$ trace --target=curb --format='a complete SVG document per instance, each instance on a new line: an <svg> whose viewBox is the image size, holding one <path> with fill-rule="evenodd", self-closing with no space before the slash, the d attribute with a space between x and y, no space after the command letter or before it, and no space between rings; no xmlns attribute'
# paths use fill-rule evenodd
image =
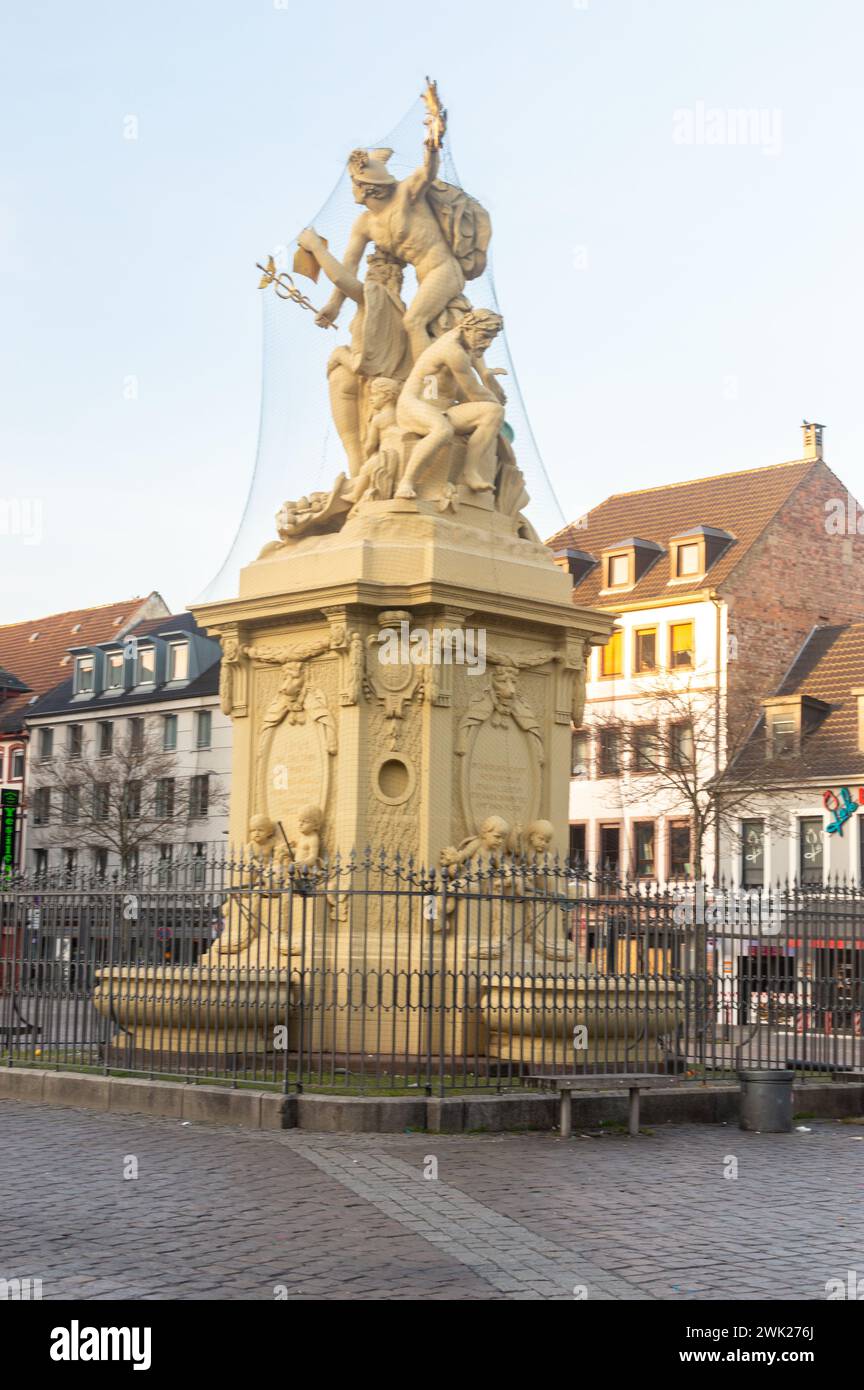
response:
<svg viewBox="0 0 864 1390"><path fill-rule="evenodd" d="M439 1098L337 1097L306 1093L288 1095L224 1087L21 1068L0 1068L0 1099L87 1109L105 1113L136 1114L261 1130L298 1129L321 1133L403 1133L411 1131L441 1134L555 1131L558 1127L558 1098L554 1093L537 1091ZM737 1086L685 1084L647 1091L642 1098L642 1123L646 1126L674 1123L734 1124L738 1119L740 1096ZM803 1083L793 1088L794 1110L821 1119L850 1117L864 1114L864 1084L859 1082ZM620 1093L578 1092L571 1098L574 1129L627 1124L627 1096Z"/></svg>

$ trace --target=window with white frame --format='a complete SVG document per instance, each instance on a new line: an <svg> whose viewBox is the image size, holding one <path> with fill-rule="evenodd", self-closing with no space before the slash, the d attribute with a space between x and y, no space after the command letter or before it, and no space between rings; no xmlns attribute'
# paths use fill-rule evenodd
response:
<svg viewBox="0 0 864 1390"><path fill-rule="evenodd" d="M152 684L155 682L155 649L151 647L143 647L139 646L137 655L136 668L136 685Z"/></svg>
<svg viewBox="0 0 864 1390"><path fill-rule="evenodd" d="M188 679L189 669L189 645L185 642L174 642L169 644L168 661L168 681L170 682Z"/></svg>
<svg viewBox="0 0 864 1390"><path fill-rule="evenodd" d="M123 688L124 678L124 658L122 652L112 652L107 655L105 670L105 690L117 690Z"/></svg>
<svg viewBox="0 0 864 1390"><path fill-rule="evenodd" d="M80 656L75 659L74 682L74 694L93 693L95 686L95 658L91 656Z"/></svg>
<svg viewBox="0 0 864 1390"><path fill-rule="evenodd" d="M12 749L10 754L9 775L9 780L14 781L22 780L24 776L25 760L25 752L24 748L19 746Z"/></svg>
<svg viewBox="0 0 864 1390"><path fill-rule="evenodd" d="M53 752L54 732L52 728L40 728L38 745L39 749L39 762L49 762L53 757Z"/></svg>
<svg viewBox="0 0 864 1390"><path fill-rule="evenodd" d="M176 714L168 714L163 716L163 731L162 746L164 751L175 751L177 747L177 737L178 719Z"/></svg>
<svg viewBox="0 0 864 1390"><path fill-rule="evenodd" d="M196 713L196 748L200 749L209 748L211 744L212 716L210 710L203 710Z"/></svg>

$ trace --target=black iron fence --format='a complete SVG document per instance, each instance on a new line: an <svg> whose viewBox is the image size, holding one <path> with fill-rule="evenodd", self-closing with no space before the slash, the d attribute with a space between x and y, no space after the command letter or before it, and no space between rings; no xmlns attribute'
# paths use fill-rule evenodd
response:
<svg viewBox="0 0 864 1390"><path fill-rule="evenodd" d="M556 860L473 860L428 870L396 857L367 854L306 868L253 858L199 860L112 880L67 876L6 880L0 887L0 1064L75 1068L281 1087L389 1092L523 1086L537 1073L652 1071L678 1076L732 1079L739 1067L792 1067L805 1074L841 1078L864 1069L864 895L855 885L781 886L750 892L691 883L661 886L594 876Z"/></svg>

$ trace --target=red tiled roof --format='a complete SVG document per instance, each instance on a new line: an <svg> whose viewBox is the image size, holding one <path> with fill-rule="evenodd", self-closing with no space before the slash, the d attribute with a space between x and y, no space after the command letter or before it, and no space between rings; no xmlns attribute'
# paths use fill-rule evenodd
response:
<svg viewBox="0 0 864 1390"><path fill-rule="evenodd" d="M665 552L630 590L600 596L603 580L601 564L594 566L574 588L574 602L614 608L675 593L680 586L670 587L669 539L703 524L729 533L735 538L702 578L693 581L692 590L716 587L731 573L810 470L819 465L813 460L801 460L772 466L614 495L587 514L582 520L563 529L547 543L554 550L572 549L588 552L599 561L603 552L634 536L659 543Z"/></svg>
<svg viewBox="0 0 864 1390"><path fill-rule="evenodd" d="M148 598L137 597L102 606L76 610L18 623L0 626L0 666L13 673L29 690L0 704L0 732L15 732L20 728L32 697L44 695L70 674L69 647L108 641L123 631L148 602Z"/></svg>

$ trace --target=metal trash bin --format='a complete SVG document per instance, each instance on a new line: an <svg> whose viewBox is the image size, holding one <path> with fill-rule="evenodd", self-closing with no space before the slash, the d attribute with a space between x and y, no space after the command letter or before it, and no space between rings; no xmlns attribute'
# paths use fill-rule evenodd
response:
<svg viewBox="0 0 864 1390"><path fill-rule="evenodd" d="M741 1086L740 1115L739 1122L741 1130L765 1133L790 1133L793 1126L793 1100L792 1089L794 1074L791 1070L739 1070L738 1075Z"/></svg>

